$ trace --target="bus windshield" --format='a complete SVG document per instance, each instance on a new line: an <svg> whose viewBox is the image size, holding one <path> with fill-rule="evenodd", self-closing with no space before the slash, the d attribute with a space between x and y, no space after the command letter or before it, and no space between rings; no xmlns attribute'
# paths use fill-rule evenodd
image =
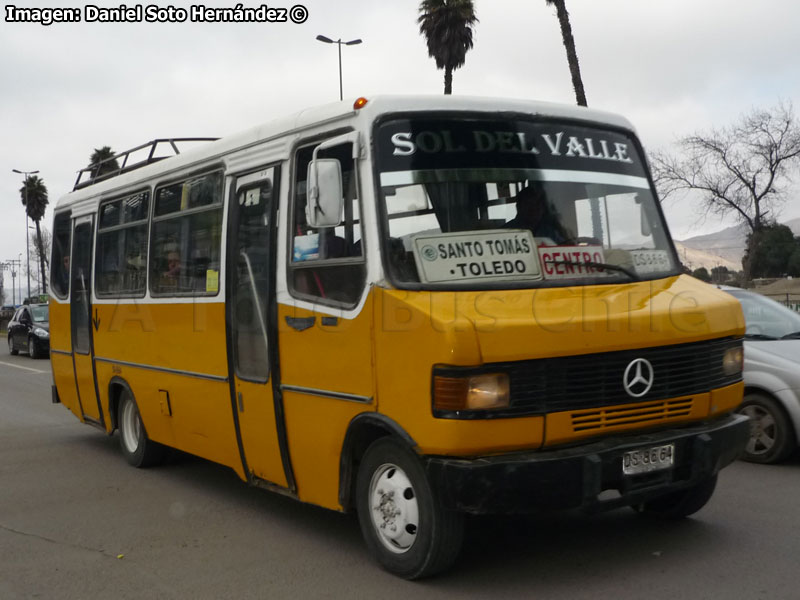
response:
<svg viewBox="0 0 800 600"><path fill-rule="evenodd" d="M539 285L558 282L568 285L651 279L679 273L678 263L670 242L637 145L629 135L620 131L553 121L426 118L389 120L377 126L377 159L390 273L397 283L430 284L437 287Z"/></svg>

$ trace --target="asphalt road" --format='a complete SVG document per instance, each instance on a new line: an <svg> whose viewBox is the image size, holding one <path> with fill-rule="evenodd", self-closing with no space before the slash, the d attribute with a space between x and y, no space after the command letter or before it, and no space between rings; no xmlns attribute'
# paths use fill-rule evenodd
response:
<svg viewBox="0 0 800 600"><path fill-rule="evenodd" d="M623 510L592 517L572 513L546 517L469 519L464 554L454 569L434 579L414 583L400 580L380 570L367 555L354 517L307 506L281 496L247 487L228 469L177 452L162 467L146 470L130 468L118 452L118 440L77 421L65 407L51 404L49 361L10 356L0 349L0 599L200 598L405 598L670 599L799 599L800 461L797 456L781 467L736 463L722 473L715 497L696 517L676 523L653 522Z"/></svg>

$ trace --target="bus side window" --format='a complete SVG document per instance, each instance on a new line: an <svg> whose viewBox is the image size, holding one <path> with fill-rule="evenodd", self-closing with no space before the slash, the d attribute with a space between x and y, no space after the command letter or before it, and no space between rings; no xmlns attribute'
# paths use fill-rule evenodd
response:
<svg viewBox="0 0 800 600"><path fill-rule="evenodd" d="M222 226L222 199L223 181L222 172L218 171L158 188L154 196L155 200L151 230L149 269L150 290L153 294L162 296L189 295L195 296L216 295L219 291Z"/></svg>
<svg viewBox="0 0 800 600"><path fill-rule="evenodd" d="M319 152L318 158L334 158L340 161L343 183L344 205L341 223L335 227L313 228L306 223L305 210L307 200L306 183L308 165L312 157L314 145L298 149L295 158L295 179L293 187L293 209L291 213L291 255L289 269L289 284L293 295L337 305L354 306L361 297L366 277L356 170L355 162L352 157L352 144L346 143Z"/></svg>
<svg viewBox="0 0 800 600"><path fill-rule="evenodd" d="M145 270L147 250L147 223L149 200L149 191L145 191L102 204L100 210L95 268L95 289L98 297L145 296Z"/></svg>
<svg viewBox="0 0 800 600"><path fill-rule="evenodd" d="M55 215L54 220L52 246L52 253L51 288L56 296L63 299L68 296L70 271L71 215L68 211Z"/></svg>

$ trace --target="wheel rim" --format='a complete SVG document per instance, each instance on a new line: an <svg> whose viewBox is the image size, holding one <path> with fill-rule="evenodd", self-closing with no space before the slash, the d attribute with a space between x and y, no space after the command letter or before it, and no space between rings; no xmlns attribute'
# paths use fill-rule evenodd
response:
<svg viewBox="0 0 800 600"><path fill-rule="evenodd" d="M394 553L401 554L407 552L412 546L417 538L419 518L419 508L416 493L408 477L402 469L393 464L382 464L373 474L369 489L370 515L372 524L378 538L387 549Z"/></svg>
<svg viewBox="0 0 800 600"><path fill-rule="evenodd" d="M13 349L13 340L11 336L9 334L8 341L7 339L8 343L9 351L12 351Z"/></svg>
<svg viewBox="0 0 800 600"><path fill-rule="evenodd" d="M764 455L771 451L777 442L778 431L776 422L771 412L760 406L756 405L749 405L741 409L741 412L750 418L750 436L745 450L752 455Z"/></svg>
<svg viewBox="0 0 800 600"><path fill-rule="evenodd" d="M141 430L141 422L136 405L128 399L123 406L120 422L120 432L125 449L131 454L135 453L138 448Z"/></svg>

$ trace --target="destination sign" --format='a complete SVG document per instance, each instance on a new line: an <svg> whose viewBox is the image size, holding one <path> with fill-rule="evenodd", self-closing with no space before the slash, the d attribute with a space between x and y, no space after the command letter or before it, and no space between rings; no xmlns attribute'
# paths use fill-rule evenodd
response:
<svg viewBox="0 0 800 600"><path fill-rule="evenodd" d="M436 169L471 168L523 168L595 171L644 177L645 171L638 148L633 138L623 132L554 121L500 120L461 119L402 119L385 122L378 129L378 151L381 172Z"/></svg>
<svg viewBox="0 0 800 600"><path fill-rule="evenodd" d="M595 266L591 266L587 263L601 263L605 262L602 246L543 246L538 249L541 261L545 279L567 279L605 276L611 273Z"/></svg>
<svg viewBox="0 0 800 600"><path fill-rule="evenodd" d="M474 282L484 280L529 280L542 279L534 240L530 230L507 230L490 230L465 234L459 233L428 235L418 235L413 238L413 251L421 282Z"/></svg>

